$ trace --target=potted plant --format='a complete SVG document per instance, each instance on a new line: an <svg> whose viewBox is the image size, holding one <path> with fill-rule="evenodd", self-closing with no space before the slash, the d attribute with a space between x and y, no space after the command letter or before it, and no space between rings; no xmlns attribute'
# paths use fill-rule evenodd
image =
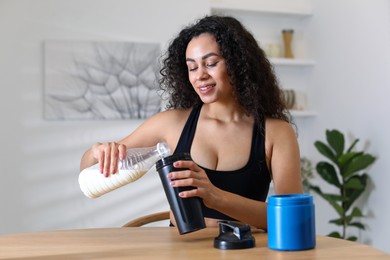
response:
<svg viewBox="0 0 390 260"><path fill-rule="evenodd" d="M328 236L340 238L354 241L358 240L356 236L347 236L347 227L355 227L364 230L364 225L355 219L363 216L362 212L359 207L353 205L366 189L368 176L364 171L369 166L374 162L376 158L370 154L363 151L355 151L355 147L360 139L355 139L349 147L345 150L345 141L344 134L339 131L335 130L326 130L326 143L317 140L314 144L317 150L329 160L317 162L316 170L323 180L336 187L337 193L329 193L325 192L318 186L310 185L310 189L319 195L328 202L334 208L339 217L328 222L342 227L342 232L335 231L330 233Z"/></svg>

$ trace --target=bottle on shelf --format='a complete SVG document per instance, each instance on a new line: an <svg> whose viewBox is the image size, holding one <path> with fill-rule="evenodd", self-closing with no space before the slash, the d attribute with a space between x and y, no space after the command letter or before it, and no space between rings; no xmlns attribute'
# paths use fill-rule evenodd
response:
<svg viewBox="0 0 390 260"><path fill-rule="evenodd" d="M283 32L282 33L284 46L285 53L284 51L284 57L287 58L291 59L295 57L294 56L292 50L292 40L294 31L291 29L285 29L281 31Z"/></svg>
<svg viewBox="0 0 390 260"><path fill-rule="evenodd" d="M96 198L111 191L121 187L127 184L135 181L139 179L155 165L155 163L161 159L170 155L170 150L167 144L162 142L152 147L140 148L131 148L127 150L127 154L125 160L119 161L118 166L118 172L117 172L106 177L100 172L98 164L92 166L83 170L79 175L79 184L82 191L88 198Z"/></svg>

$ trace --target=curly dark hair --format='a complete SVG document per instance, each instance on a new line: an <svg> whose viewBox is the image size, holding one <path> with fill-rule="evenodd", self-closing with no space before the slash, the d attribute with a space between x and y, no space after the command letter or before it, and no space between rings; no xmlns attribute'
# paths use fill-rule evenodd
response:
<svg viewBox="0 0 390 260"><path fill-rule="evenodd" d="M238 103L242 106L246 113L254 116L256 122L264 122L264 119L268 117L281 119L290 122L291 118L288 113L282 97L282 93L280 88L272 66L264 53L253 36L237 19L227 16L210 15L200 19L194 24L184 28L170 44L162 61L161 77L159 81L163 94L168 94L169 98L167 108L187 109L202 102L190 83L188 76L188 69L186 63L186 49L188 44L193 38L205 33L209 33L213 35L220 47L221 54L224 58L227 65L227 71L232 83Z"/></svg>

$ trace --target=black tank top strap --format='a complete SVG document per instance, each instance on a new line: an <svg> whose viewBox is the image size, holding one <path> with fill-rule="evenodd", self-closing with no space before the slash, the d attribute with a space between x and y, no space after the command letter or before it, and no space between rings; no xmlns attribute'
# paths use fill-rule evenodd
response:
<svg viewBox="0 0 390 260"><path fill-rule="evenodd" d="M262 164L266 164L266 160L265 139L265 126L264 122L262 122L260 127L259 125L255 123L253 131L252 149L253 153L253 159L258 162ZM270 175L268 171L268 167L267 169L266 167L267 175Z"/></svg>
<svg viewBox="0 0 390 260"><path fill-rule="evenodd" d="M182 153L187 152L185 153L190 153L191 148L196 129L197 124L200 113L202 106L202 104L195 106L192 110L180 136L179 141L173 154Z"/></svg>

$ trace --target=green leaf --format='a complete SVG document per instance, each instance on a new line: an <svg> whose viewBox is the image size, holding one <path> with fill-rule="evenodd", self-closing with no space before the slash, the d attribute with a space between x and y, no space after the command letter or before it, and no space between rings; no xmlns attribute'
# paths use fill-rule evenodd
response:
<svg viewBox="0 0 390 260"><path fill-rule="evenodd" d="M335 130L327 130L326 133L327 140L328 144L332 147L336 154L336 157L338 157L343 153L344 149L344 136L340 131L333 129Z"/></svg>
<svg viewBox="0 0 390 260"><path fill-rule="evenodd" d="M326 236L337 238L342 238L339 232L335 231L332 232Z"/></svg>
<svg viewBox="0 0 390 260"><path fill-rule="evenodd" d="M362 217L363 215L361 211L358 207L354 207L351 213L348 217L349 218L353 219L351 218L355 217Z"/></svg>
<svg viewBox="0 0 390 260"><path fill-rule="evenodd" d="M317 149L319 152L320 153L329 159L336 164L338 163L337 157L336 156L333 152L327 145L320 141L316 141L314 144Z"/></svg>
<svg viewBox="0 0 390 260"><path fill-rule="evenodd" d="M327 194L323 193L321 189L317 186L310 186L311 189L323 198L328 201L328 202L336 211L339 215L339 216L343 216L343 212L344 212L343 208L336 202L344 199L342 196L338 195L331 194Z"/></svg>
<svg viewBox="0 0 390 260"><path fill-rule="evenodd" d="M326 181L330 184L334 185L339 188L341 187L341 185L335 169L334 166L327 162L319 162L316 167L316 169L320 176Z"/></svg>
<svg viewBox="0 0 390 260"><path fill-rule="evenodd" d="M322 197L324 196L332 200L341 202L346 201L347 198L341 195L335 194L329 194L323 193L321 189L317 186L313 185L310 185L309 188L314 191L319 195Z"/></svg>
<svg viewBox="0 0 390 260"><path fill-rule="evenodd" d="M353 189L360 190L365 188L363 181L361 176L353 176L347 180L343 186L346 189Z"/></svg>
<svg viewBox="0 0 390 260"><path fill-rule="evenodd" d="M310 185L310 189L314 191L316 193L322 197L323 193L321 189L322 188L318 188L320 187L314 185Z"/></svg>
<svg viewBox="0 0 390 260"><path fill-rule="evenodd" d="M351 213L351 214L345 216L345 218L344 223L348 226L349 226L351 222L354 217L362 217L363 215L360 209L356 207L354 207Z"/></svg>
<svg viewBox="0 0 390 260"><path fill-rule="evenodd" d="M348 211L351 206L356 200L356 199L360 197L361 194L365 191L367 183L368 175L366 174L364 174L360 176L359 177L361 184L364 187L361 189L345 189L345 195L348 199L345 202L343 206L344 210L347 211ZM356 178L355 176L352 178Z"/></svg>
<svg viewBox="0 0 390 260"><path fill-rule="evenodd" d="M365 230L365 226L363 224L356 222L352 222L354 223L350 223L349 226L353 226L359 229Z"/></svg>
<svg viewBox="0 0 390 260"><path fill-rule="evenodd" d="M343 168L347 167L347 166L352 160L354 158L363 154L363 152L347 152L349 153L344 153L344 154L340 156L338 160L340 168L343 170Z"/></svg>
<svg viewBox="0 0 390 260"><path fill-rule="evenodd" d="M345 240L353 241L357 241L357 237L355 236L351 236L349 237Z"/></svg>
<svg viewBox="0 0 390 260"><path fill-rule="evenodd" d="M354 157L342 173L343 177L346 178L351 175L357 172L366 168L370 165L375 161L375 157L369 154L362 154L362 155Z"/></svg>
<svg viewBox="0 0 390 260"><path fill-rule="evenodd" d="M340 202L344 202L348 199L346 197L341 195L335 194L325 194L325 196L329 199Z"/></svg>
<svg viewBox="0 0 390 260"><path fill-rule="evenodd" d="M357 143L358 143L359 139L355 139L353 143L351 145L347 150L346 153L347 153L351 152Z"/></svg>
<svg viewBox="0 0 390 260"><path fill-rule="evenodd" d="M329 223L331 223L335 224L339 226L343 226L344 224L344 219L342 218L337 218L339 219L334 219L329 221Z"/></svg>

